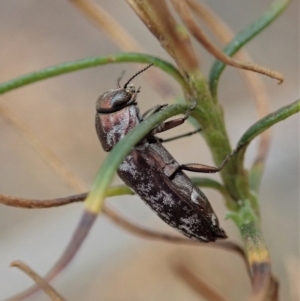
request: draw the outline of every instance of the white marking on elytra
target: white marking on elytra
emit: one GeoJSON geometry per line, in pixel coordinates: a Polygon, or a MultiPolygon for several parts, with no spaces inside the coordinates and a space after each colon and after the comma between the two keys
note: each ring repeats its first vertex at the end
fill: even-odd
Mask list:
{"type": "Polygon", "coordinates": [[[180,218],[180,222],[182,223],[178,226],[178,228],[186,231],[187,233],[192,234],[193,234],[195,229],[195,225],[198,224],[198,220],[199,218],[197,214],[193,214],[192,216],[185,218],[180,218]]]}
{"type": "Polygon", "coordinates": [[[175,203],[172,197],[172,195],[167,193],[168,192],[163,191],[159,191],[154,195],[148,195],[147,198],[151,203],[157,203],[162,201],[163,206],[164,205],[169,205],[167,206],[172,207],[175,203]]]}
{"type": "Polygon", "coordinates": [[[155,195],[145,193],[144,197],[147,201],[146,204],[152,208],[154,210],[163,218],[167,221],[167,223],[175,227],[176,226],[172,221],[172,216],[166,211],[168,211],[167,207],[171,208],[175,203],[173,199],[171,194],[169,194],[164,191],[160,191],[155,194],[155,195]]]}
{"type": "Polygon", "coordinates": [[[178,229],[180,229],[182,233],[186,234],[186,233],[190,235],[193,234],[193,233],[190,228],[189,226],[185,225],[180,225],[179,224],[178,229]]]}
{"type": "Polygon", "coordinates": [[[174,223],[170,221],[170,216],[167,214],[163,212],[161,212],[160,215],[162,217],[166,220],[167,220],[169,224],[170,224],[174,223]]]}
{"type": "Polygon", "coordinates": [[[211,215],[211,219],[213,226],[216,226],[217,224],[217,218],[215,214],[213,212],[211,215]]]}
{"type": "Polygon", "coordinates": [[[114,122],[114,117],[112,116],[109,117],[111,124],[114,124],[109,130],[106,134],[107,141],[106,141],[109,146],[113,146],[120,140],[125,136],[126,132],[126,128],[128,127],[129,117],[127,114],[122,114],[122,117],[119,123],[117,124],[112,123],[114,122]]]}
{"type": "Polygon", "coordinates": [[[206,237],[202,236],[195,235],[194,233],[187,233],[186,231],[182,230],[183,229],[185,228],[183,228],[181,229],[178,229],[179,232],[192,239],[192,240],[196,240],[197,241],[201,240],[206,242],[209,241],[206,237]]]}
{"type": "Polygon", "coordinates": [[[151,201],[149,202],[151,203],[145,203],[148,205],[154,210],[159,213],[163,212],[163,208],[162,204],[159,203],[154,201],[155,202],[151,201]]]}
{"type": "Polygon", "coordinates": [[[195,189],[192,190],[191,199],[194,203],[199,204],[198,197],[199,199],[199,195],[197,190],[195,189]]]}
{"type": "Polygon", "coordinates": [[[121,164],[120,163],[119,170],[122,171],[127,172],[131,174],[133,178],[136,178],[138,174],[138,172],[136,168],[136,166],[132,160],[132,156],[130,155],[128,155],[121,164]]]}
{"type": "Polygon", "coordinates": [[[139,183],[137,186],[137,189],[139,192],[148,193],[151,191],[154,186],[155,185],[151,182],[146,183],[148,184],[143,183],[139,183]]]}
{"type": "Polygon", "coordinates": [[[191,225],[195,225],[193,224],[198,223],[198,216],[197,214],[193,214],[192,216],[185,218],[181,217],[183,218],[180,218],[180,221],[185,224],[193,226],[191,225]]]}
{"type": "Polygon", "coordinates": [[[169,194],[164,191],[162,191],[163,195],[163,204],[172,207],[175,203],[173,199],[171,194],[169,194]]]}

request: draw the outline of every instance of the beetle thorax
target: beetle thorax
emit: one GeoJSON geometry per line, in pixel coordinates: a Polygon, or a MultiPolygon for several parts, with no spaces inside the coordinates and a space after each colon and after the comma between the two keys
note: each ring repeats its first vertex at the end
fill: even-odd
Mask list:
{"type": "Polygon", "coordinates": [[[124,137],[134,128],[140,123],[139,111],[136,105],[130,105],[118,111],[110,113],[96,113],[96,128],[98,136],[104,150],[109,152],[114,146],[114,145],[124,137]]]}

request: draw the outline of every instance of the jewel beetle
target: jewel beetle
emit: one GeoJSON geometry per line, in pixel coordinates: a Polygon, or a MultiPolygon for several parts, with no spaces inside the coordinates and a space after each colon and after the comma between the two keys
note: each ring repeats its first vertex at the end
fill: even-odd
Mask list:
{"type": "MultiPolygon", "coordinates": [[[[195,185],[191,181],[183,171],[204,172],[212,173],[220,170],[224,164],[220,167],[212,167],[200,164],[179,164],[166,149],[163,145],[164,140],[154,136],[159,133],[181,125],[188,117],[188,113],[183,117],[165,122],[157,126],[133,148],[120,165],[117,172],[120,178],[138,195],[151,207],[162,220],[188,237],[199,241],[208,242],[227,237],[226,233],[219,225],[218,219],[204,193],[195,185]]],[[[96,105],[96,118],[95,122],[97,134],[104,150],[108,152],[133,129],[141,123],[148,116],[157,112],[165,107],[165,105],[157,106],[141,116],[137,102],[137,95],[141,91],[129,83],[139,74],[149,68],[152,64],[137,73],[128,80],[122,88],[118,79],[118,88],[107,91],[98,98],[96,105]]]]}

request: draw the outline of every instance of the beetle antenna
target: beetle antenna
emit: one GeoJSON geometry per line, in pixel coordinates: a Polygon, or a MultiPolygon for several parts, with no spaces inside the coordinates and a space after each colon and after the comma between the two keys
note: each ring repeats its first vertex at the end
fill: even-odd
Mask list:
{"type": "Polygon", "coordinates": [[[119,89],[120,87],[120,83],[125,73],[125,70],[123,70],[117,80],[117,85],[119,89]]]}
{"type": "Polygon", "coordinates": [[[133,79],[141,73],[148,69],[149,68],[154,64],[152,63],[150,64],[135,74],[125,83],[124,88],[125,89],[126,89],[128,85],[132,80],[133,79]]]}

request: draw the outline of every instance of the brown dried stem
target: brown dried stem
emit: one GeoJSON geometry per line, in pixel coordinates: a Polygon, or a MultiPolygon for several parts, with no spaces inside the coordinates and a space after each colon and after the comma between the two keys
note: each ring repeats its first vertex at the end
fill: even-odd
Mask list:
{"type": "MultiPolygon", "coordinates": [[[[201,2],[196,2],[193,0],[185,0],[189,6],[192,11],[208,25],[208,27],[223,44],[227,44],[234,37],[233,33],[226,23],[223,22],[219,16],[218,16],[201,2]]],[[[270,101],[263,82],[260,77],[256,73],[248,72],[238,69],[248,88],[252,96],[255,103],[258,114],[259,119],[260,119],[270,113],[270,101]]],[[[270,132],[272,131],[268,130],[262,133],[259,138],[258,152],[254,164],[264,164],[270,147],[271,137],[270,132]]],[[[234,56],[240,60],[251,61],[251,59],[247,52],[243,50],[241,50],[234,56]]]]}
{"type": "Polygon", "coordinates": [[[197,16],[207,24],[209,29],[218,37],[220,41],[221,41],[225,44],[231,40],[232,36],[233,36],[231,31],[225,22],[223,22],[219,16],[218,16],[203,3],[198,1],[197,2],[193,0],[185,0],[187,4],[195,15],[197,16]]]}
{"type": "Polygon", "coordinates": [[[180,262],[172,265],[172,267],[176,274],[187,284],[197,293],[201,296],[210,301],[228,301],[228,299],[227,299],[217,292],[210,286],[206,283],[198,276],[197,277],[193,271],[184,264],[180,262]]]}
{"type": "Polygon", "coordinates": [[[184,1],[178,0],[172,0],[173,5],[178,14],[185,25],[189,30],[194,37],[203,45],[203,47],[217,59],[221,61],[225,64],[238,68],[255,72],[263,74],[272,78],[277,79],[281,84],[284,79],[282,75],[278,72],[261,66],[257,64],[249,62],[245,62],[234,59],[226,55],[212,44],[194,20],[189,10],[188,5],[184,1]]]}
{"type": "Polygon", "coordinates": [[[56,301],[65,301],[65,299],[54,289],[41,277],[35,272],[27,265],[24,263],[20,261],[14,261],[9,265],[12,267],[16,267],[18,268],[31,278],[50,298],[51,300],[56,301]]]}
{"type": "MultiPolygon", "coordinates": [[[[117,225],[129,232],[133,234],[144,238],[164,241],[166,242],[190,245],[199,246],[204,246],[213,247],[233,252],[241,256],[244,260],[247,266],[244,252],[242,248],[236,244],[232,242],[226,242],[228,241],[213,243],[215,244],[204,244],[197,241],[192,240],[181,237],[146,229],[131,222],[126,219],[118,214],[113,210],[106,205],[105,206],[103,212],[107,217],[117,225]]],[[[19,198],[10,196],[0,195],[0,203],[9,206],[30,209],[38,209],[56,207],[66,205],[77,202],[81,202],[85,200],[87,193],[83,193],[62,198],[43,200],[38,200],[19,198]]]]}
{"type": "Polygon", "coordinates": [[[194,52],[188,35],[180,25],[176,23],[176,22],[169,10],[164,0],[126,0],[136,13],[158,40],[163,48],[173,57],[179,67],[185,72],[193,72],[198,70],[198,61],[194,52]]]}
{"type": "Polygon", "coordinates": [[[83,194],[78,194],[66,197],[53,199],[43,200],[27,199],[4,195],[0,194],[0,203],[4,205],[14,207],[26,209],[43,209],[57,207],[66,205],[77,202],[83,202],[85,199],[88,193],[81,193],[83,194]]]}
{"type": "MultiPolygon", "coordinates": [[[[211,244],[204,244],[197,241],[178,236],[176,236],[147,229],[132,223],[107,207],[105,207],[103,212],[114,222],[122,228],[129,232],[141,237],[149,239],[160,240],[167,242],[190,245],[199,246],[206,246],[229,251],[235,253],[239,255],[245,260],[245,256],[244,252],[241,247],[236,244],[232,242],[222,241],[211,244]]],[[[246,260],[245,262],[247,267],[246,260]]]]}

